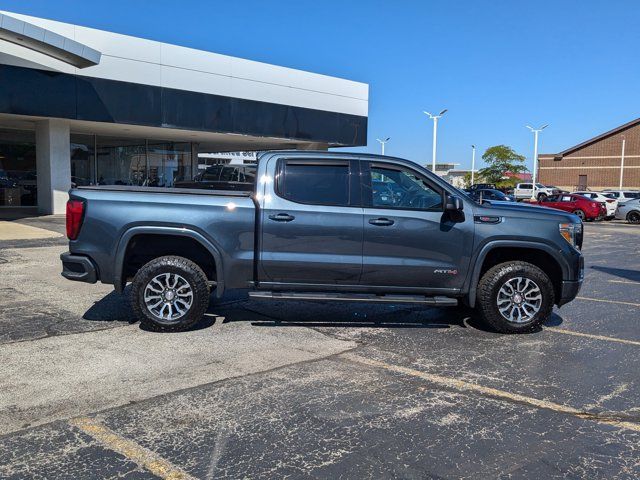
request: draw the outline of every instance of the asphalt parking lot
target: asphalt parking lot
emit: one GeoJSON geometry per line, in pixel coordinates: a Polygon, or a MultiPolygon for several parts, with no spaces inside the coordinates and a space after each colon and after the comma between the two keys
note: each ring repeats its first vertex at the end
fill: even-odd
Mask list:
{"type": "MultiPolygon", "coordinates": [[[[640,228],[622,223],[585,224],[586,280],[577,300],[557,311],[541,331],[525,335],[501,335],[488,331],[461,309],[306,302],[287,303],[249,301],[242,292],[233,292],[219,305],[211,305],[204,321],[190,333],[162,334],[143,331],[133,319],[124,299],[107,286],[77,284],[61,279],[58,255],[67,248],[63,236],[0,243],[0,479],[40,478],[205,478],[640,478],[640,228]]],[[[61,221],[44,219],[28,225],[61,233],[61,221]]]]}

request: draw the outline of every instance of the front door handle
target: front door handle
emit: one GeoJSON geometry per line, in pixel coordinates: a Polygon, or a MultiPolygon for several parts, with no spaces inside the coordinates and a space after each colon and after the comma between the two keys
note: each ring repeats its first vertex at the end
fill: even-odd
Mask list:
{"type": "Polygon", "coordinates": [[[376,226],[390,226],[394,224],[394,220],[393,220],[386,218],[377,218],[375,219],[371,219],[370,218],[369,223],[376,226]]]}
{"type": "Polygon", "coordinates": [[[279,214],[269,215],[269,219],[274,221],[283,222],[289,222],[295,219],[295,217],[286,213],[277,213],[279,214]]]}

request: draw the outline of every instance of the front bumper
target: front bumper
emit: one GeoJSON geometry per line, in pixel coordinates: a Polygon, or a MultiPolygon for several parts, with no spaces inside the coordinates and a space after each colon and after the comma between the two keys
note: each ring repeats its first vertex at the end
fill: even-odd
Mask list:
{"type": "Polygon", "coordinates": [[[96,283],[98,279],[97,269],[89,257],[71,254],[70,252],[66,252],[60,255],[63,267],[61,275],[65,278],[73,281],[77,281],[89,283],[96,283]]]}
{"type": "Polygon", "coordinates": [[[578,268],[579,268],[577,280],[563,280],[561,287],[561,293],[560,298],[557,304],[559,307],[568,303],[575,299],[578,294],[584,280],[584,258],[581,254],[578,262],[578,268]]]}

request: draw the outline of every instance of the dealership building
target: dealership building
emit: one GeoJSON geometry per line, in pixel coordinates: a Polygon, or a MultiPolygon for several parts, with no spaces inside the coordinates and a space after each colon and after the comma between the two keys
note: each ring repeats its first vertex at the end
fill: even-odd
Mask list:
{"type": "Polygon", "coordinates": [[[640,189],[640,119],[636,119],[572,147],[568,148],[560,153],[539,155],[539,181],[544,184],[557,186],[566,190],[591,190],[618,189],[621,181],[623,189],[640,189]]]}
{"type": "Polygon", "coordinates": [[[48,214],[64,213],[68,190],[73,185],[129,185],[171,187],[177,181],[191,179],[199,170],[198,154],[202,152],[252,152],[271,149],[317,149],[367,145],[368,84],[307,72],[9,12],[0,12],[0,215],[18,212],[48,214]]]}

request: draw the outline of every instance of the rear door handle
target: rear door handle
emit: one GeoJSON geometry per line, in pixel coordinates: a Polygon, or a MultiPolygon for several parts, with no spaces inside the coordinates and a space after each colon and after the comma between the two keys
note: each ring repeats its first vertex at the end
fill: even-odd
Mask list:
{"type": "Polygon", "coordinates": [[[289,222],[295,219],[295,217],[286,213],[279,213],[277,214],[269,215],[269,219],[274,221],[283,222],[289,222]]]}
{"type": "Polygon", "coordinates": [[[376,219],[371,219],[370,218],[369,223],[376,226],[390,226],[394,224],[394,220],[393,220],[386,218],[378,218],[376,219]]]}

